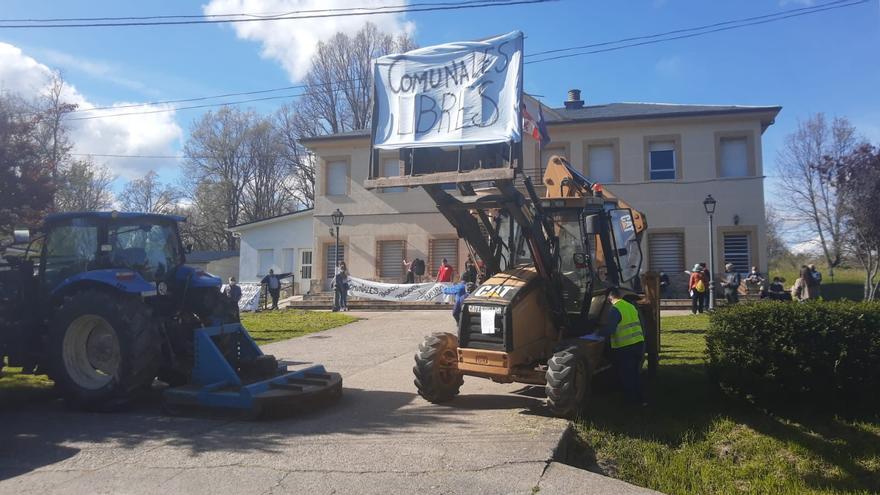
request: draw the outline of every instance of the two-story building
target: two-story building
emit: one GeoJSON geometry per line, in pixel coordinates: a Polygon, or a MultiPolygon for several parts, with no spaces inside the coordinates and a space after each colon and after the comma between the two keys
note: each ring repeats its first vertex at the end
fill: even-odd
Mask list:
{"type": "MultiPolygon", "coordinates": [[[[709,222],[702,203],[709,193],[718,201],[715,213],[716,271],[722,271],[724,263],[733,263],[738,271],[747,272],[752,264],[767,271],[762,151],[761,138],[782,108],[778,106],[692,105],[646,103],[615,103],[585,106],[578,90],[571,90],[562,108],[542,107],[552,142],[543,148],[527,136],[523,145],[524,171],[539,185],[547,160],[554,154],[563,155],[586,175],[646,214],[649,227],[643,246],[644,270],[666,271],[678,293],[683,294],[687,276],[682,272],[709,257],[709,222]]],[[[340,254],[354,276],[396,282],[403,278],[403,259],[423,258],[432,277],[443,257],[459,269],[467,255],[465,246],[422,189],[394,188],[374,192],[363,188],[370,162],[370,136],[367,130],[318,137],[302,141],[318,156],[314,225],[317,277],[329,278],[333,271],[335,241],[330,235],[331,215],[337,208],[346,215],[340,234],[340,254]]],[[[382,176],[399,176],[401,164],[396,153],[380,154],[382,176]]]]}

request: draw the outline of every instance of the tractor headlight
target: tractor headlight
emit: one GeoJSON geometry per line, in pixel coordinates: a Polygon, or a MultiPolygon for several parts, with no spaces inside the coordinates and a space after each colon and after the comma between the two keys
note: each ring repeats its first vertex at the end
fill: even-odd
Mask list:
{"type": "Polygon", "coordinates": [[[157,285],[157,291],[158,295],[163,296],[167,294],[168,290],[167,284],[164,282],[159,282],[157,285]]]}

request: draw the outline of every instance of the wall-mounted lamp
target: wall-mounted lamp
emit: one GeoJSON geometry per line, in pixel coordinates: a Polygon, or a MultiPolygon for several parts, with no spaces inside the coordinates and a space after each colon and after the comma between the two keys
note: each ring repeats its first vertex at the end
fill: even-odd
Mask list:
{"type": "Polygon", "coordinates": [[[740,222],[740,218],[738,214],[735,214],[733,217],[733,224],[736,226],[738,226],[740,222]]]}

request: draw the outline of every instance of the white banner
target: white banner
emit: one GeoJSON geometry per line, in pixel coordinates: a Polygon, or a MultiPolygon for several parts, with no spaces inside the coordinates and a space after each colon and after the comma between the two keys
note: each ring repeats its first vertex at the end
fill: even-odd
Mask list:
{"type": "Polygon", "coordinates": [[[521,140],[521,104],[523,35],[519,30],[483,41],[450,43],[417,49],[406,53],[383,56],[374,61],[375,101],[374,147],[382,149],[397,149],[407,147],[430,147],[486,144],[521,140]]]}
{"type": "Polygon", "coordinates": [[[349,296],[380,300],[404,302],[444,302],[454,297],[443,294],[443,288],[452,286],[452,283],[439,283],[401,284],[392,284],[370,281],[349,276],[349,296]]]}
{"type": "MultiPolygon", "coordinates": [[[[261,288],[261,283],[241,283],[237,285],[241,288],[242,296],[238,304],[240,311],[257,311],[259,304],[259,300],[261,288]]],[[[222,284],[221,291],[225,293],[228,286],[227,284],[222,284]]]]}

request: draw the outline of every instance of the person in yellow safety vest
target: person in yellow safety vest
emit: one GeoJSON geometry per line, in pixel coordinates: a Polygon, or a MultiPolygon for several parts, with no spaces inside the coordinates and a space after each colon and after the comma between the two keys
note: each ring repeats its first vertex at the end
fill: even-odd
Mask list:
{"type": "Polygon", "coordinates": [[[641,365],[645,350],[644,337],[638,310],[633,304],[623,299],[621,289],[613,288],[610,292],[610,299],[612,306],[609,310],[607,325],[597,331],[596,335],[610,339],[612,362],[620,381],[626,400],[635,404],[646,405],[641,379],[641,365]]]}

